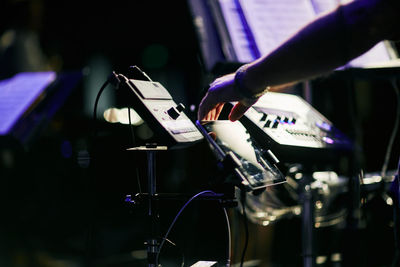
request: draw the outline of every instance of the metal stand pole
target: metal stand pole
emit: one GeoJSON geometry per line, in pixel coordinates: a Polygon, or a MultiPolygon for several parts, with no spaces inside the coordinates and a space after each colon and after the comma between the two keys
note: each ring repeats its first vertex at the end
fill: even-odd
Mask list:
{"type": "MultiPolygon", "coordinates": [[[[133,151],[145,151],[147,156],[148,178],[148,193],[146,194],[141,193],[134,196],[128,194],[125,199],[126,202],[136,204],[144,197],[148,197],[148,216],[150,220],[151,228],[151,236],[146,240],[145,244],[147,248],[147,255],[148,267],[160,267],[157,257],[160,245],[156,237],[158,236],[158,221],[159,217],[157,203],[160,198],[174,200],[178,199],[183,200],[191,199],[191,196],[187,196],[182,194],[161,194],[157,193],[156,186],[156,151],[166,151],[168,147],[152,145],[130,148],[126,150],[133,151]]],[[[222,193],[204,194],[196,199],[203,200],[217,200],[226,207],[232,207],[237,206],[234,194],[234,188],[233,185],[222,193]]]]}
{"type": "Polygon", "coordinates": [[[130,148],[127,150],[140,151],[146,151],[147,158],[148,176],[148,215],[150,220],[151,228],[151,233],[150,238],[146,240],[145,244],[147,247],[148,267],[158,267],[157,257],[159,246],[157,239],[158,214],[157,207],[157,201],[156,178],[156,151],[164,151],[168,148],[164,146],[158,146],[155,144],[151,144],[145,146],[130,148]]]}
{"type": "Polygon", "coordinates": [[[303,264],[304,267],[314,267],[315,263],[314,242],[314,226],[315,222],[314,215],[314,205],[312,187],[311,189],[312,176],[308,174],[303,175],[302,195],[301,193],[302,209],[302,242],[303,264]]]}
{"type": "Polygon", "coordinates": [[[148,204],[148,215],[150,219],[151,225],[151,237],[147,241],[147,245],[148,267],[157,267],[158,265],[156,256],[158,252],[158,243],[156,237],[155,239],[156,233],[156,228],[158,216],[157,211],[157,207],[155,202],[156,186],[156,173],[155,166],[156,162],[155,155],[155,150],[146,150],[148,165],[148,189],[149,193],[148,204]]]}

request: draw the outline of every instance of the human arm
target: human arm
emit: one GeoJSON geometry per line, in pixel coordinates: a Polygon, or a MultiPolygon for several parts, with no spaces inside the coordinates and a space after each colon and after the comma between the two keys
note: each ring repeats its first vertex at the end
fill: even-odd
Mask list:
{"type": "MultiPolygon", "coordinates": [[[[330,13],[318,18],[307,25],[269,54],[264,56],[253,62],[247,64],[240,81],[242,89],[254,95],[261,93],[267,87],[273,88],[280,85],[308,79],[331,71],[345,64],[350,60],[360,55],[368,50],[381,40],[393,38],[393,33],[398,32],[399,20],[399,15],[398,1],[392,0],[359,0],[339,7],[330,13]]],[[[230,114],[230,120],[239,119],[249,107],[255,103],[256,99],[248,100],[235,89],[234,74],[229,74],[218,79],[211,85],[207,93],[200,103],[198,114],[198,119],[217,119],[224,103],[234,101],[239,101],[230,114]]]]}

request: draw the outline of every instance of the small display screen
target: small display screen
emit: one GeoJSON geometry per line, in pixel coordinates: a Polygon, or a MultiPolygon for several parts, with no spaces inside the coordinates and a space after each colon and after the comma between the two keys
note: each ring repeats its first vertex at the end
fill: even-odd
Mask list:
{"type": "Polygon", "coordinates": [[[203,133],[218,157],[223,157],[232,152],[237,159],[236,161],[237,169],[244,178],[245,178],[251,189],[257,189],[279,183],[286,182],[285,178],[276,166],[267,160],[264,156],[264,152],[253,140],[243,125],[239,121],[233,122],[226,120],[217,120],[198,123],[203,133]]]}

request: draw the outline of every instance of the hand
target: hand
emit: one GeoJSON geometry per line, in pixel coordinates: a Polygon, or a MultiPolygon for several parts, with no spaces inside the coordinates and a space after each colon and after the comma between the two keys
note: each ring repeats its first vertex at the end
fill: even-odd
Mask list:
{"type": "Polygon", "coordinates": [[[232,121],[238,120],[257,100],[253,101],[249,101],[248,99],[243,99],[243,97],[238,94],[234,88],[234,82],[235,72],[221,77],[215,80],[210,86],[208,91],[200,103],[198,113],[198,120],[217,120],[221,112],[223,107],[226,102],[230,102],[239,101],[232,109],[229,115],[229,119],[232,121]]]}

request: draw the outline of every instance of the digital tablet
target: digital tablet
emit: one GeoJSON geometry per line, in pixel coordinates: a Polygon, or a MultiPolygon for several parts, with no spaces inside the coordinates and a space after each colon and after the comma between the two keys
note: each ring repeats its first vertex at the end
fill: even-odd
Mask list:
{"type": "Polygon", "coordinates": [[[226,167],[231,168],[233,172],[237,177],[239,182],[239,186],[243,186],[246,191],[251,191],[267,187],[273,185],[285,182],[285,178],[276,165],[278,161],[271,151],[266,151],[262,149],[257,144],[251,137],[244,126],[238,121],[232,122],[228,120],[218,120],[216,121],[197,121],[196,124],[200,131],[208,142],[219,162],[225,163],[226,167]]]}

